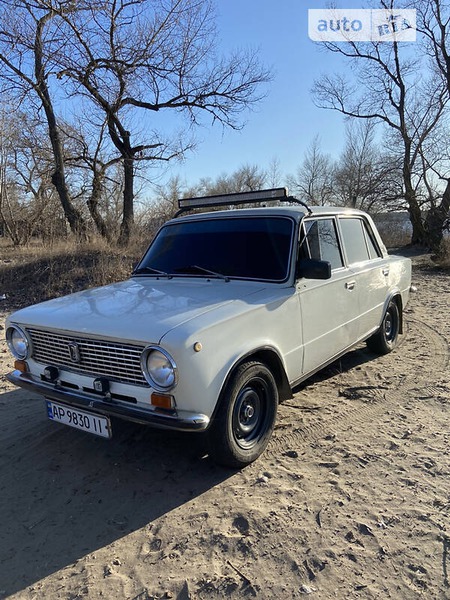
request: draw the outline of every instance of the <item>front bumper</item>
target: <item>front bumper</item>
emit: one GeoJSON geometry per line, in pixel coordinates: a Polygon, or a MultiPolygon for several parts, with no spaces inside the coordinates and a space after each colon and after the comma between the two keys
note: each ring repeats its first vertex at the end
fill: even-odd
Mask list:
{"type": "Polygon", "coordinates": [[[30,374],[15,370],[5,376],[11,383],[52,400],[60,401],[75,407],[82,408],[107,416],[111,416],[159,428],[183,431],[203,431],[209,426],[209,418],[205,415],[179,410],[170,411],[154,408],[146,410],[132,405],[128,406],[109,399],[105,396],[98,396],[78,390],[69,389],[60,387],[56,384],[45,382],[30,374]]]}

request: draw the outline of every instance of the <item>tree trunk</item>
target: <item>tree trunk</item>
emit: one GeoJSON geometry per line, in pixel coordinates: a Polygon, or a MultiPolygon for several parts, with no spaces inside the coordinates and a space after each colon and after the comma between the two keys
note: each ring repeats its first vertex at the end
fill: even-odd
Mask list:
{"type": "MultiPolygon", "coordinates": [[[[86,225],[81,213],[72,205],[65,178],[64,167],[63,165],[62,150],[61,155],[57,161],[55,153],[55,170],[51,178],[52,182],[56,189],[62,205],[65,216],[69,224],[71,230],[77,237],[81,241],[87,241],[87,236],[86,225]]],[[[52,137],[52,133],[49,126],[50,137],[52,137]]]]}
{"type": "Polygon", "coordinates": [[[124,158],[124,181],[123,204],[123,214],[118,244],[121,246],[126,246],[129,242],[134,224],[134,211],[133,207],[134,203],[134,195],[133,191],[134,179],[134,157],[130,155],[124,158]]]}
{"type": "Polygon", "coordinates": [[[420,208],[415,198],[415,193],[413,198],[408,198],[408,194],[405,194],[405,198],[407,202],[407,208],[409,215],[412,227],[411,244],[416,245],[427,246],[427,238],[420,208]]]}
{"type": "Polygon", "coordinates": [[[0,209],[0,224],[6,233],[10,238],[12,242],[14,247],[16,247],[20,245],[20,239],[13,228],[11,227],[10,226],[8,222],[5,218],[1,206],[0,209]]]}
{"type": "Polygon", "coordinates": [[[110,233],[102,216],[98,210],[98,204],[101,196],[103,176],[104,174],[100,171],[94,171],[91,195],[87,203],[88,208],[97,229],[101,236],[111,243],[112,238],[110,233]]]}
{"type": "Polygon", "coordinates": [[[42,38],[44,25],[54,14],[50,12],[38,21],[34,47],[36,90],[41,100],[46,116],[51,144],[55,161],[55,170],[51,178],[59,196],[65,215],[73,232],[79,240],[83,241],[87,239],[86,225],[82,215],[72,204],[66,181],[65,174],[64,155],[52,102],[48,88],[46,74],[43,65],[43,53],[42,38]]]}
{"type": "Polygon", "coordinates": [[[426,234],[422,218],[421,210],[417,200],[415,191],[412,182],[409,154],[409,148],[407,144],[405,144],[405,156],[403,164],[403,177],[405,188],[405,198],[412,228],[411,244],[426,245],[426,234]]]}
{"type": "Polygon", "coordinates": [[[112,110],[110,110],[108,116],[108,129],[112,142],[119,151],[123,161],[124,177],[123,208],[122,221],[118,241],[118,245],[123,247],[128,245],[134,225],[134,155],[130,140],[130,132],[126,130],[116,118],[112,110]]]}
{"type": "Polygon", "coordinates": [[[446,222],[449,217],[450,205],[450,179],[447,179],[447,184],[443,194],[441,202],[439,206],[432,206],[428,213],[425,225],[427,233],[427,237],[428,243],[432,251],[438,254],[442,251],[443,233],[444,227],[446,222]]]}
{"type": "Polygon", "coordinates": [[[5,203],[9,209],[11,209],[8,200],[8,191],[6,179],[6,170],[4,164],[0,164],[0,222],[1,228],[5,231],[12,241],[14,246],[20,246],[20,239],[17,232],[17,228],[11,210],[9,211],[10,215],[10,219],[15,228],[11,227],[4,213],[4,209],[5,203]]]}

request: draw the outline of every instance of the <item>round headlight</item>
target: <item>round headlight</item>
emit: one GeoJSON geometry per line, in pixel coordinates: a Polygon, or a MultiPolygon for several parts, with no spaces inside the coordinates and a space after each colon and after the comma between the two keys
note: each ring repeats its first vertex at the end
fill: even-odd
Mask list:
{"type": "Polygon", "coordinates": [[[149,384],[158,391],[166,391],[176,386],[177,381],[177,369],[173,358],[166,352],[160,348],[153,347],[149,347],[144,350],[142,357],[142,365],[144,374],[149,384]]]}
{"type": "Polygon", "coordinates": [[[29,347],[29,343],[27,338],[23,331],[19,327],[15,326],[12,326],[7,329],[6,336],[7,343],[11,352],[15,358],[22,360],[28,358],[29,347]]]}

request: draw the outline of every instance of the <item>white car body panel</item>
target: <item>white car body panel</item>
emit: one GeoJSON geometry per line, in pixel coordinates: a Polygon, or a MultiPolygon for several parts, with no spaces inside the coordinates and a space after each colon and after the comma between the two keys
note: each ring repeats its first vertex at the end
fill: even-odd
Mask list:
{"type": "Polygon", "coordinates": [[[312,371],[325,362],[332,356],[336,356],[345,348],[349,347],[358,337],[358,296],[346,286],[354,279],[354,274],[347,269],[338,269],[334,273],[332,278],[325,281],[303,280],[298,283],[298,294],[302,312],[301,324],[303,329],[304,349],[304,372],[312,371]],[[316,300],[320,293],[320,303],[316,300]]]}

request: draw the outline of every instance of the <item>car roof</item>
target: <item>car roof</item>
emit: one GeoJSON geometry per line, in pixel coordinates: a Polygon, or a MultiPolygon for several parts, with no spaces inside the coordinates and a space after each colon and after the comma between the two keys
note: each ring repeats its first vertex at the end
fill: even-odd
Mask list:
{"type": "Polygon", "coordinates": [[[304,207],[294,205],[284,206],[280,206],[249,208],[241,208],[184,214],[171,220],[170,222],[176,222],[181,220],[193,220],[219,218],[261,216],[274,216],[289,217],[293,218],[297,221],[309,216],[357,215],[361,216],[367,214],[362,211],[346,207],[324,206],[310,206],[310,214],[304,207]]]}

